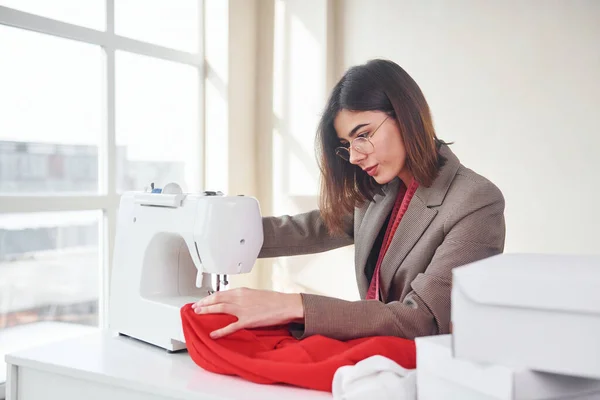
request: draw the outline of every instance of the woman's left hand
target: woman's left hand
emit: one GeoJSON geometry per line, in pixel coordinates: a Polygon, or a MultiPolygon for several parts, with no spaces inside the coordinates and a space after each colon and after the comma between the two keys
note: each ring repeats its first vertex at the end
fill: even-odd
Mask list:
{"type": "Polygon", "coordinates": [[[237,321],[221,329],[212,332],[210,336],[215,339],[228,335],[240,329],[262,327],[283,324],[304,318],[304,312],[301,295],[245,288],[240,288],[215,293],[193,304],[192,308],[198,314],[208,314],[221,313],[228,314],[238,317],[237,321]]]}

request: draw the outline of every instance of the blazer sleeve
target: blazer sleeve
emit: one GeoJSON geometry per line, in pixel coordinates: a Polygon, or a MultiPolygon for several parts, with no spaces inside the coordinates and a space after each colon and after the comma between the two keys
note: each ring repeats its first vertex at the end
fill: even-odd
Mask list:
{"type": "Polygon", "coordinates": [[[500,191],[493,184],[489,183],[476,188],[447,220],[444,229],[447,232],[443,241],[436,251],[426,270],[415,278],[411,284],[412,289],[402,301],[393,301],[387,304],[372,300],[365,300],[353,302],[310,294],[302,294],[305,316],[303,331],[293,328],[292,333],[297,337],[304,337],[319,334],[340,340],[371,336],[394,336],[412,339],[419,336],[450,333],[450,323],[451,272],[453,268],[498,254],[503,252],[505,235],[504,200],[500,191]]]}
{"type": "Polygon", "coordinates": [[[309,212],[292,216],[287,215],[278,217],[263,217],[263,230],[264,240],[262,248],[259,254],[259,258],[299,255],[317,253],[353,244],[353,216],[346,217],[346,225],[344,235],[334,235],[330,234],[322,218],[319,210],[314,210],[309,212]]]}

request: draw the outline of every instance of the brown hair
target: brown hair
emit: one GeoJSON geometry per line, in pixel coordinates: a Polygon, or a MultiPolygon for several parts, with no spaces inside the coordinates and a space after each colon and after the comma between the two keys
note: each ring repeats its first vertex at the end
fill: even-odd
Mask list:
{"type": "Polygon", "coordinates": [[[367,201],[372,201],[380,187],[373,178],[364,173],[360,168],[336,156],[335,149],[340,143],[334,127],[334,119],[341,110],[360,111],[378,111],[385,112],[396,120],[406,149],[406,165],[420,185],[427,187],[432,184],[445,160],[439,153],[440,146],[445,143],[436,136],[428,105],[422,92],[416,82],[396,63],[386,60],[372,60],[364,64],[350,68],[335,86],[332,91],[319,124],[316,140],[316,145],[321,173],[320,211],[326,225],[331,233],[342,233],[345,229],[344,222],[353,212],[355,207],[363,205],[367,201]]]}

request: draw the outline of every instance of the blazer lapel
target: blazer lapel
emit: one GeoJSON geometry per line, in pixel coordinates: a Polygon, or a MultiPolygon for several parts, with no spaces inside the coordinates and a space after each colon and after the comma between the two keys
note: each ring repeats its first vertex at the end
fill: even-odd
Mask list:
{"type": "Polygon", "coordinates": [[[417,197],[415,193],[391,241],[390,246],[383,259],[380,269],[381,298],[386,300],[395,274],[397,270],[429,225],[437,213],[437,210],[429,208],[417,197]]]}
{"type": "Polygon", "coordinates": [[[419,187],[415,193],[395,233],[389,248],[383,260],[380,269],[381,298],[386,300],[395,275],[406,257],[421,237],[424,232],[437,214],[437,207],[441,205],[452,182],[460,166],[460,162],[448,146],[443,145],[439,152],[447,159],[438,176],[430,187],[419,187]]]}
{"type": "Polygon", "coordinates": [[[399,179],[395,179],[384,187],[384,196],[376,195],[375,202],[370,204],[367,209],[363,218],[360,229],[356,234],[355,241],[357,245],[355,249],[355,266],[359,293],[363,294],[367,292],[369,284],[364,273],[365,266],[375,240],[379,233],[387,217],[390,213],[393,207],[399,188],[400,183],[399,179]]]}

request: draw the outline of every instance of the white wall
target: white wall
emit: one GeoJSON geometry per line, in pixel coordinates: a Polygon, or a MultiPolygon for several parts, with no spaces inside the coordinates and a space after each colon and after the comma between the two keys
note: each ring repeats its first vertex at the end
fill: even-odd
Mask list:
{"type": "Polygon", "coordinates": [[[422,88],[430,105],[439,137],[456,143],[452,148],[464,164],[495,182],[505,194],[507,229],[506,251],[510,252],[583,253],[600,252],[600,214],[596,210],[600,192],[600,0],[544,1],[502,1],[458,0],[453,1],[345,0],[338,2],[337,50],[342,56],[337,67],[338,76],[347,67],[378,57],[392,59],[408,71],[422,88]]]}

